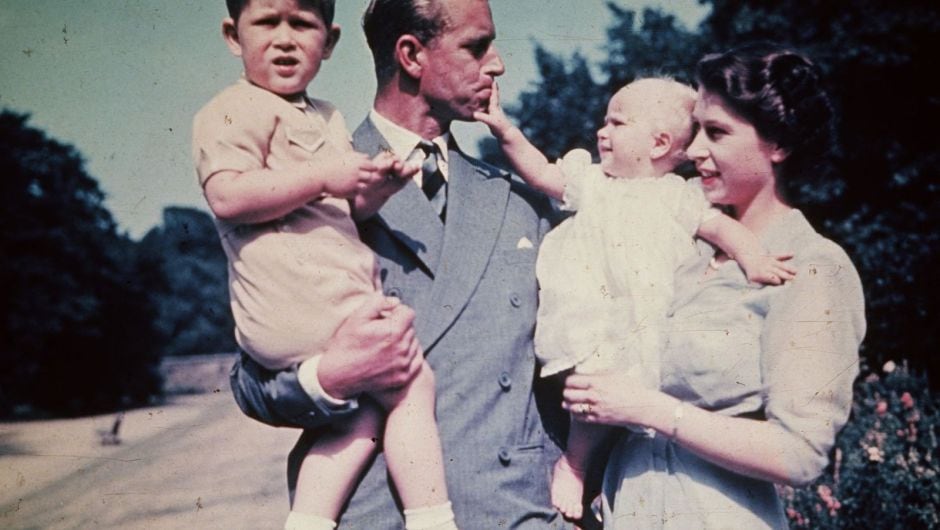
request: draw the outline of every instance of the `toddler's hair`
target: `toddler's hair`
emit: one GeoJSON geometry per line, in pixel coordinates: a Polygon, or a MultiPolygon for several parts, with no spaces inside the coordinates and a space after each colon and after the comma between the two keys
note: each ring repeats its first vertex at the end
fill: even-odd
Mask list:
{"type": "MultiPolygon", "coordinates": [[[[321,15],[327,26],[332,25],[335,12],[335,0],[298,0],[299,3],[317,10],[321,15]]],[[[242,12],[248,6],[252,0],[226,0],[226,4],[230,18],[237,22],[242,12]]]]}
{"type": "Polygon", "coordinates": [[[694,133],[692,114],[697,95],[694,89],[669,77],[649,77],[636,79],[625,87],[628,91],[636,93],[644,100],[644,116],[660,131],[668,132],[673,137],[673,149],[668,155],[676,167],[687,160],[686,149],[693,139],[694,133]]]}

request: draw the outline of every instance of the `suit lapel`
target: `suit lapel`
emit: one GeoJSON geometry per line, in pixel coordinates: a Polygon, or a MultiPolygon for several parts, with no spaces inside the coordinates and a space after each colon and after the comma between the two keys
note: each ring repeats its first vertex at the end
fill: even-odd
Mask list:
{"type": "MultiPolygon", "coordinates": [[[[444,240],[444,227],[425,195],[412,181],[387,201],[377,215],[377,220],[389,230],[390,234],[410,249],[432,275],[436,272],[444,240]]],[[[357,129],[353,135],[353,141],[356,149],[370,156],[374,156],[383,150],[389,149],[388,143],[375,128],[371,121],[367,118],[357,129]]]]}
{"type": "Polygon", "coordinates": [[[459,150],[452,149],[449,154],[447,217],[443,240],[443,248],[430,295],[425,308],[428,318],[420,333],[423,346],[429,350],[465,307],[479,282],[488,264],[502,224],[509,194],[509,181],[502,178],[492,178],[488,172],[471,164],[459,150]]]}

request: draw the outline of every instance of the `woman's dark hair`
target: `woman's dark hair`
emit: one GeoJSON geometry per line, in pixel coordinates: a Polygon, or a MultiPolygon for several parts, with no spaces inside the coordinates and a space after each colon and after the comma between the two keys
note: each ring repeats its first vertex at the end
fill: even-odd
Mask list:
{"type": "Polygon", "coordinates": [[[721,98],[729,108],[752,124],[760,136],[788,152],[786,160],[781,164],[779,174],[785,182],[818,169],[832,149],[834,142],[833,111],[830,99],[823,87],[820,69],[805,56],[793,50],[769,43],[752,43],[718,54],[705,55],[698,63],[696,69],[696,79],[698,87],[721,98]]]}

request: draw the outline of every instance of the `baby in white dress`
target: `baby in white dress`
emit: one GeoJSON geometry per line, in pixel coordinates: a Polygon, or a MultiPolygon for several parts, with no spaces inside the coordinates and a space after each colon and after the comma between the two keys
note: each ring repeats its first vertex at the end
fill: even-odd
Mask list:
{"type": "MultiPolygon", "coordinates": [[[[535,345],[543,377],[573,369],[583,374],[618,370],[631,376],[624,384],[641,384],[651,388],[659,388],[659,359],[663,338],[662,328],[673,293],[673,276],[679,265],[695,251],[693,236],[707,239],[739,263],[750,281],[777,285],[793,277],[795,270],[784,262],[791,256],[768,256],[750,230],[707,203],[697,178],[687,181],[671,171],[685,159],[685,149],[693,136],[691,113],[697,96],[690,87],[668,79],[638,79],[618,91],[610,100],[604,126],[597,133],[600,164],[592,164],[589,152],[575,149],[554,165],[505,117],[495,92],[487,112],[474,116],[489,127],[519,175],[532,186],[562,202],[562,208],[577,212],[548,234],[541,245],[537,263],[540,297],[535,345]]],[[[552,488],[552,504],[566,517],[577,520],[582,516],[584,477],[610,427],[572,421],[567,450],[555,467],[552,488]]]]}

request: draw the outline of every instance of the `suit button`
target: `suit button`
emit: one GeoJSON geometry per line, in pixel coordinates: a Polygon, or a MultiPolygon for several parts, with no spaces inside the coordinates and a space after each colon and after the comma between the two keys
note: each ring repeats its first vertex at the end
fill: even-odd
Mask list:
{"type": "Polygon", "coordinates": [[[504,447],[499,449],[498,454],[499,461],[504,465],[509,465],[511,461],[511,457],[508,449],[504,447]]]}
{"type": "Polygon", "coordinates": [[[498,379],[499,386],[505,391],[509,391],[511,389],[512,381],[510,375],[506,372],[502,372],[498,379]]]}
{"type": "Polygon", "coordinates": [[[401,299],[401,293],[400,289],[394,287],[387,290],[387,296],[401,299]]]}
{"type": "Polygon", "coordinates": [[[510,297],[510,302],[512,306],[517,308],[520,307],[521,303],[522,303],[521,299],[518,294],[513,293],[510,297]]]}

